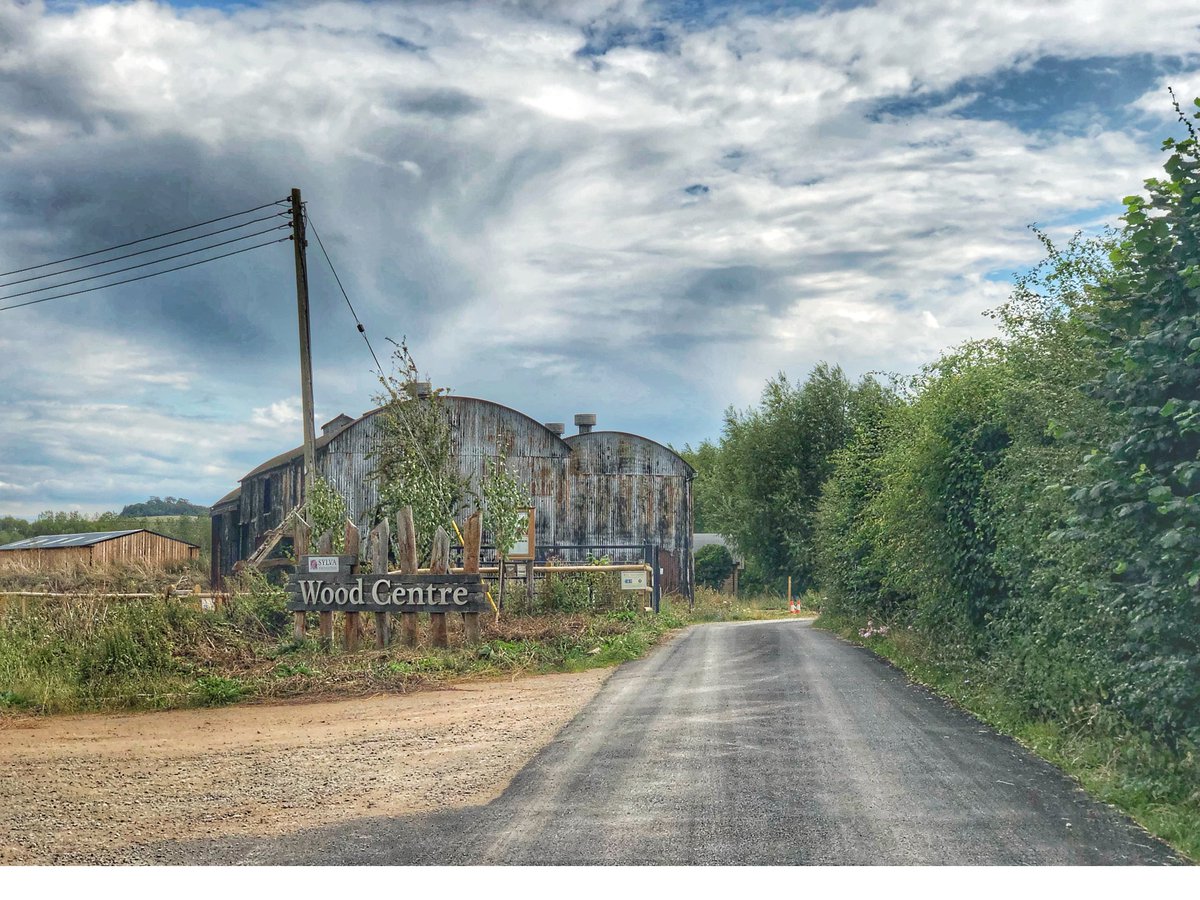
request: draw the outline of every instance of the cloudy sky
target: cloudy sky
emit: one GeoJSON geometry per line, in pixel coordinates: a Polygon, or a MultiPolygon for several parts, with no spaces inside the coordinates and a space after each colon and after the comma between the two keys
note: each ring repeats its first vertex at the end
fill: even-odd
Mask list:
{"type": "MultiPolygon", "coordinates": [[[[819,359],[839,363],[853,376],[873,369],[909,373],[950,345],[990,332],[983,312],[1007,295],[1013,274],[1039,258],[1032,222],[1059,236],[1117,221],[1121,200],[1161,166],[1161,138],[1178,131],[1165,86],[1200,95],[1200,6],[1192,0],[899,0],[895,2],[652,2],[308,3],[0,2],[0,271],[11,272],[276,201],[297,186],[378,352],[406,334],[418,363],[442,386],[516,407],[544,422],[595,411],[603,428],[633,431],[676,445],[718,436],[723,408],[750,405],[773,373],[803,376],[819,359]]],[[[263,458],[300,442],[292,245],[283,243],[160,277],[0,313],[0,513],[32,516],[45,509],[108,510],[158,493],[210,504],[263,458]]],[[[317,422],[373,407],[373,363],[315,243],[310,248],[317,422]]],[[[50,281],[12,283],[83,262],[0,277],[0,303],[50,281]]]]}

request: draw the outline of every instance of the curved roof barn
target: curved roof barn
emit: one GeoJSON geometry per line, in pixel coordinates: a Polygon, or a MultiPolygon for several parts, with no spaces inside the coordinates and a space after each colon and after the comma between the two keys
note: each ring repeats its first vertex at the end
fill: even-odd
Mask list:
{"type": "MultiPolygon", "coordinates": [[[[584,557],[589,548],[602,556],[610,548],[609,558],[634,557],[648,541],[661,550],[666,590],[691,592],[692,468],[672,450],[648,438],[627,433],[590,431],[591,425],[579,425],[586,432],[568,437],[515,409],[484,399],[448,395],[441,397],[450,425],[453,449],[460,473],[477,493],[488,463],[504,452],[509,466],[530,492],[534,505],[539,559],[551,554],[584,557]]],[[[268,459],[241,479],[241,486],[213,504],[214,579],[229,573],[237,560],[248,558],[259,542],[303,497],[303,449],[299,447],[268,459]]],[[[381,438],[379,408],[354,419],[342,415],[327,423],[315,444],[317,469],[346,498],[349,514],[364,530],[373,524],[379,499],[374,456],[381,438]]]]}

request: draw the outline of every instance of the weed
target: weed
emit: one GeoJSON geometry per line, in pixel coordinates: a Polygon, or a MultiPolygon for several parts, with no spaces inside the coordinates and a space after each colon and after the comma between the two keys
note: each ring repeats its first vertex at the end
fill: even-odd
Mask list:
{"type": "Polygon", "coordinates": [[[215,706],[224,705],[235,702],[243,697],[248,691],[245,685],[238,679],[219,676],[203,676],[196,679],[195,686],[197,705],[206,706],[215,706]]]}

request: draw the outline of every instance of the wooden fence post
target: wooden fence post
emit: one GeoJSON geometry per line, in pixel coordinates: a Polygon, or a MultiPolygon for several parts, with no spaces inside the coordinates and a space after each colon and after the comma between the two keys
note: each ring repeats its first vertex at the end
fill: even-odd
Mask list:
{"type": "MultiPolygon", "coordinates": [[[[415,529],[411,507],[404,507],[396,515],[398,554],[398,563],[401,574],[416,574],[419,566],[417,552],[415,529]]],[[[417,642],[417,613],[401,612],[401,639],[404,646],[415,647],[417,642]]]]}
{"type": "MultiPolygon", "coordinates": [[[[434,535],[430,569],[430,574],[449,574],[450,562],[450,542],[449,535],[440,525],[434,535]]],[[[433,647],[449,647],[446,613],[442,612],[430,612],[431,626],[431,641],[433,647]]]]}
{"type": "MultiPolygon", "coordinates": [[[[359,528],[348,518],[345,524],[345,554],[354,558],[350,574],[357,574],[361,572],[361,565],[359,561],[361,537],[359,528]]],[[[358,649],[360,630],[360,614],[355,611],[345,613],[343,642],[345,651],[352,652],[358,649]]]]}
{"type": "MultiPolygon", "coordinates": [[[[477,574],[479,570],[479,561],[482,532],[482,514],[477,511],[468,518],[465,529],[463,555],[463,570],[465,574],[477,574]]],[[[464,639],[467,646],[476,646],[481,642],[479,612],[463,613],[464,631],[464,639]]]]}
{"type": "MultiPolygon", "coordinates": [[[[310,548],[310,528],[297,513],[293,533],[293,549],[297,564],[297,573],[300,574],[300,568],[304,556],[309,554],[310,548]]],[[[293,611],[293,637],[296,642],[305,641],[307,633],[307,620],[305,611],[293,611]]]]}
{"type": "MultiPolygon", "coordinates": [[[[327,650],[332,649],[333,635],[333,611],[320,611],[319,616],[319,626],[322,646],[327,650]]],[[[318,538],[317,549],[319,555],[332,555],[333,549],[332,531],[327,531],[318,538]]]]}
{"type": "MultiPolygon", "coordinates": [[[[371,530],[369,551],[371,563],[371,570],[373,574],[386,575],[388,571],[387,567],[390,537],[390,530],[389,521],[385,518],[371,530]]],[[[390,638],[390,620],[388,612],[376,612],[374,616],[376,629],[376,649],[383,650],[388,646],[390,638]]]]}

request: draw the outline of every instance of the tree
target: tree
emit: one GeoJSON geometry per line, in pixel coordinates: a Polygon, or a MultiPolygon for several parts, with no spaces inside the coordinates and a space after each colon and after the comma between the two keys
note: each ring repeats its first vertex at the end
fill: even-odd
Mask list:
{"type": "Polygon", "coordinates": [[[696,533],[707,533],[713,531],[715,527],[710,509],[718,507],[721,503],[721,485],[717,478],[720,450],[720,446],[705,439],[694,449],[688,444],[678,454],[697,472],[693,482],[693,528],[696,533]]]}
{"type": "Polygon", "coordinates": [[[498,459],[487,461],[486,472],[481,488],[484,510],[484,526],[491,533],[500,561],[501,574],[499,603],[503,604],[505,587],[504,566],[513,547],[526,533],[528,519],[521,513],[533,504],[528,489],[508,467],[502,440],[498,440],[501,448],[498,459]]]}
{"type": "Polygon", "coordinates": [[[1136,676],[1128,679],[1119,691],[1124,711],[1172,742],[1184,734],[1200,743],[1200,149],[1195,128],[1175,103],[1188,137],[1163,142],[1169,153],[1164,176],[1146,181],[1147,195],[1125,197],[1124,238],[1112,255],[1114,271],[1100,283],[1088,322],[1090,335],[1105,368],[1088,386],[1119,423],[1116,438],[1095,448],[1073,484],[1080,526],[1091,534],[1128,534],[1121,557],[1113,561],[1112,608],[1126,610],[1131,623],[1123,649],[1136,676]]]}
{"type": "Polygon", "coordinates": [[[391,517],[406,505],[412,508],[419,553],[422,559],[430,556],[434,534],[439,526],[453,534],[453,516],[467,495],[469,485],[459,473],[453,446],[450,422],[441,401],[445,389],[418,391],[419,371],[404,341],[393,352],[394,372],[380,380],[385,392],[374,399],[381,404],[379,442],[374,452],[375,474],[379,484],[380,514],[391,517]]]}
{"type": "Polygon", "coordinates": [[[759,407],[740,412],[727,410],[720,445],[701,490],[708,522],[746,559],[749,575],[780,583],[791,574],[802,591],[812,586],[815,577],[813,531],[821,486],[833,470],[833,454],[851,438],[856,420],[874,410],[889,392],[869,375],[853,386],[839,367],[821,363],[814,368],[805,382],[793,385],[783,373],[767,383],[759,407]]]}
{"type": "Polygon", "coordinates": [[[735,561],[727,548],[720,544],[711,544],[699,549],[695,554],[695,577],[698,584],[718,591],[733,573],[736,565],[735,561]]]}
{"type": "Polygon", "coordinates": [[[318,475],[314,477],[311,493],[306,504],[311,546],[302,550],[297,550],[298,557],[304,553],[316,552],[317,544],[321,536],[331,531],[334,551],[341,554],[345,548],[345,531],[344,524],[347,518],[347,505],[344,499],[324,477],[318,475]]]}

